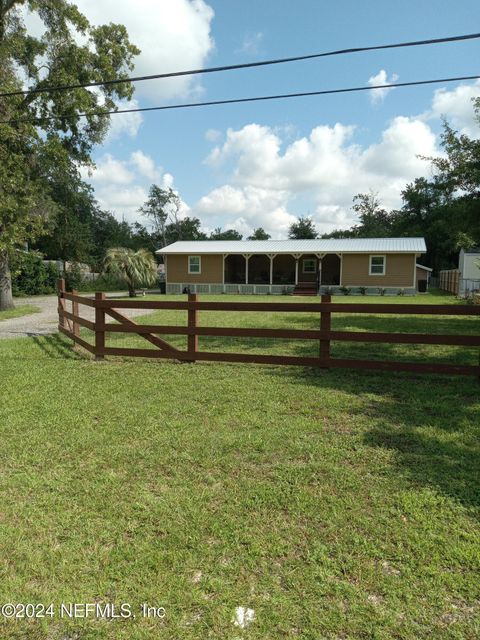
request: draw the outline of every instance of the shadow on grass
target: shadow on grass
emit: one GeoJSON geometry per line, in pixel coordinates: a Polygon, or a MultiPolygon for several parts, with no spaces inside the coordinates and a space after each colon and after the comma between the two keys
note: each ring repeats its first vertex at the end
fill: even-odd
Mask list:
{"type": "Polygon", "coordinates": [[[59,334],[45,335],[32,334],[30,336],[35,346],[41,350],[44,354],[50,358],[72,359],[77,360],[83,357],[73,349],[73,344],[62,338],[59,334]]]}
{"type": "Polygon", "coordinates": [[[421,376],[405,373],[393,373],[381,374],[363,371],[319,371],[312,369],[271,369],[271,376],[288,376],[291,380],[310,388],[322,404],[322,393],[327,390],[352,395],[352,405],[348,410],[358,428],[363,442],[370,447],[379,447],[394,452],[393,473],[398,473],[398,478],[414,485],[431,487],[446,496],[454,498],[468,507],[478,509],[480,505],[480,419],[480,386],[477,378],[435,376],[427,375],[421,376]]]}

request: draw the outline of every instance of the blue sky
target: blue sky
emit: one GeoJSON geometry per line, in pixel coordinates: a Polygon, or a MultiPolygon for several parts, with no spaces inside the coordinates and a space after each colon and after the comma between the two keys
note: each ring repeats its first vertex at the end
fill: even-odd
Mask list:
{"type": "MultiPolygon", "coordinates": [[[[113,128],[105,144],[95,150],[96,171],[89,177],[102,206],[130,221],[141,219],[137,212],[152,182],[175,187],[184,202],[184,215],[199,216],[206,231],[218,226],[237,229],[246,235],[255,226],[264,226],[274,238],[285,237],[290,222],[298,215],[311,215],[321,231],[348,226],[355,220],[350,204],[356,192],[374,190],[388,207],[400,205],[400,189],[417,176],[429,173],[429,166],[417,156],[438,154],[442,114],[468,135],[478,135],[470,100],[480,94],[480,82],[466,83],[398,89],[375,96],[370,93],[304,98],[280,101],[151,113],[140,116],[113,116],[113,128]]],[[[143,51],[137,62],[138,73],[152,73],[312,53],[334,49],[462,34],[478,30],[480,7],[478,0],[460,0],[456,3],[440,0],[368,1],[338,0],[334,2],[308,0],[288,1],[244,0],[77,0],[77,4],[93,22],[122,21],[143,51]]],[[[370,78],[405,81],[479,73],[480,40],[468,42],[357,54],[277,66],[215,74],[177,81],[138,83],[134,103],[141,106],[367,85],[370,78]]]]}

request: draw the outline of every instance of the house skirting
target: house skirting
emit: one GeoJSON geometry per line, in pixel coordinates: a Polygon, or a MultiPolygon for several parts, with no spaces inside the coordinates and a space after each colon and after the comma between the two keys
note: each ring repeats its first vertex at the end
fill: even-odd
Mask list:
{"type": "MultiPolygon", "coordinates": [[[[166,282],[166,294],[182,294],[185,288],[189,289],[191,293],[204,294],[233,294],[256,295],[288,295],[293,293],[295,285],[242,284],[224,284],[220,283],[216,284],[171,283],[166,282]]],[[[384,295],[399,295],[399,291],[403,291],[405,295],[415,295],[416,291],[415,287],[409,287],[400,289],[399,287],[385,287],[384,295]]],[[[320,286],[319,295],[326,293],[330,293],[334,295],[342,294],[341,286],[320,286]]],[[[380,295],[379,287],[367,287],[366,291],[366,295],[380,295]]],[[[350,287],[351,291],[351,295],[360,295],[360,287],[350,287]]]]}

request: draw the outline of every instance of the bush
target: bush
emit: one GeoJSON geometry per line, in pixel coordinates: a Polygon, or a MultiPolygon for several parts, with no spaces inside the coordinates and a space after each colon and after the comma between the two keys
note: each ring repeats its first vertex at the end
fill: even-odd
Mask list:
{"type": "Polygon", "coordinates": [[[362,296],[365,296],[367,291],[367,287],[361,286],[363,287],[359,287],[359,291],[362,296]]]}
{"type": "Polygon", "coordinates": [[[386,288],[381,287],[379,288],[378,289],[378,293],[382,296],[384,296],[386,292],[386,288]]]}
{"type": "Polygon", "coordinates": [[[340,287],[340,290],[343,295],[347,296],[351,294],[351,288],[349,287],[344,286],[340,287]]]}
{"type": "Polygon", "coordinates": [[[16,251],[11,258],[10,263],[10,267],[12,275],[12,288],[14,296],[50,294],[55,292],[59,273],[57,267],[52,263],[45,264],[40,256],[36,253],[29,253],[16,251]]]}
{"type": "Polygon", "coordinates": [[[398,292],[397,293],[398,296],[404,296],[406,292],[405,293],[405,288],[400,288],[398,292]]]}

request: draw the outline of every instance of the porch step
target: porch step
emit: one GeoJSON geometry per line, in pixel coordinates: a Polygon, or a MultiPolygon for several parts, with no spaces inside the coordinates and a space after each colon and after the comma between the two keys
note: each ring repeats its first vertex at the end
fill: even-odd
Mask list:
{"type": "Polygon", "coordinates": [[[300,283],[294,287],[293,295],[306,296],[314,296],[318,295],[316,287],[309,283],[308,284],[300,283]]]}

